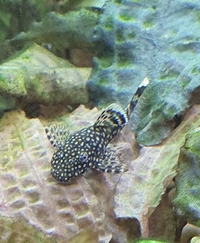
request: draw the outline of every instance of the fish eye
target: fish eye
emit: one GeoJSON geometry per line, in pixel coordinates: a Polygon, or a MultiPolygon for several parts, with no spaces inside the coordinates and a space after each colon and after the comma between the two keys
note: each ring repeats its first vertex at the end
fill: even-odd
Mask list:
{"type": "Polygon", "coordinates": [[[63,158],[63,154],[62,151],[59,151],[57,154],[58,158],[61,159],[63,158]]]}
{"type": "Polygon", "coordinates": [[[86,162],[88,155],[87,157],[87,153],[82,153],[84,154],[81,154],[79,158],[80,162],[84,163],[85,162],[86,162]]]}

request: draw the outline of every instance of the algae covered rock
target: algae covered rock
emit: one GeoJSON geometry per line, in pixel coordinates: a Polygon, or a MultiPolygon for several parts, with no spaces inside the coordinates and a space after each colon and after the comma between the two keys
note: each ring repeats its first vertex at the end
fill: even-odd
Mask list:
{"type": "Polygon", "coordinates": [[[59,242],[55,237],[53,238],[48,237],[44,234],[40,232],[35,228],[34,227],[29,225],[25,222],[22,220],[18,219],[18,220],[10,218],[0,216],[0,233],[1,231],[0,238],[0,242],[2,243],[13,242],[11,243],[26,242],[33,243],[37,242],[50,243],[59,243],[59,242]]]}
{"type": "Polygon", "coordinates": [[[186,141],[184,146],[181,150],[179,161],[178,173],[176,177],[177,195],[174,201],[177,213],[184,218],[188,222],[193,224],[199,227],[200,225],[200,134],[199,127],[196,127],[194,130],[187,134],[186,141]]]}
{"type": "Polygon", "coordinates": [[[124,152],[128,157],[130,162],[129,169],[126,173],[113,175],[94,171],[90,171],[74,179],[71,185],[64,186],[54,181],[50,173],[50,161],[54,151],[45,135],[45,126],[50,123],[61,121],[68,125],[69,131],[73,132],[94,123],[100,113],[96,108],[90,110],[81,105],[69,115],[58,107],[52,107],[51,111],[49,107],[43,107],[43,113],[38,118],[28,119],[21,110],[7,112],[0,122],[0,138],[3,142],[0,151],[0,215],[5,218],[5,221],[0,218],[0,229],[6,234],[12,232],[9,227],[16,226],[15,221],[21,220],[24,224],[28,223],[35,234],[21,235],[16,233],[18,227],[14,228],[12,237],[6,239],[12,239],[14,233],[18,240],[25,239],[30,241],[36,237],[38,230],[46,236],[42,240],[49,236],[53,240],[55,236],[59,243],[72,242],[108,242],[112,241],[118,243],[138,238],[142,232],[142,237],[150,238],[163,235],[168,239],[175,239],[175,220],[172,209],[164,196],[166,188],[176,173],[179,152],[185,141],[185,135],[199,125],[200,107],[190,110],[184,121],[167,141],[159,146],[143,148],[138,158],[133,161],[138,155],[138,148],[128,125],[113,143],[125,144],[124,152]],[[168,224],[172,226],[165,230],[164,226],[168,224]],[[9,219],[11,223],[7,225],[9,219]]]}
{"type": "MultiPolygon", "coordinates": [[[[60,114],[58,107],[51,111],[51,115],[47,115],[49,111],[49,106],[39,118],[28,119],[25,115],[23,111],[19,110],[6,113],[0,123],[0,139],[4,142],[0,149],[0,216],[5,218],[5,221],[0,219],[0,232],[5,232],[8,239],[12,239],[15,234],[18,241],[4,241],[16,243],[21,242],[23,238],[28,242],[38,242],[36,241],[31,241],[34,235],[30,234],[26,235],[16,233],[17,229],[24,229],[16,224],[13,221],[21,220],[24,225],[28,224],[31,228],[31,232],[35,232],[35,237],[41,232],[45,240],[48,236],[50,241],[56,238],[54,242],[64,243],[85,242],[89,243],[100,242],[109,243],[112,238],[116,239],[120,237],[125,243],[128,224],[123,224],[124,228],[120,226],[120,222],[115,219],[112,208],[116,185],[119,179],[120,174],[113,175],[90,170],[86,173],[74,179],[70,185],[64,185],[60,184],[53,179],[50,173],[50,161],[54,151],[47,138],[45,132],[45,125],[52,123],[52,115],[55,123],[61,121],[68,125],[70,132],[77,130],[94,123],[100,113],[96,108],[89,110],[82,105],[69,114],[60,114]],[[11,231],[12,237],[7,236],[11,231]],[[12,221],[8,225],[7,221],[12,221]],[[10,229],[12,226],[17,228],[10,229]]],[[[128,146],[125,150],[128,154],[131,149],[129,144],[126,142],[127,136],[121,134],[120,141],[128,146]]],[[[123,241],[113,240],[113,242],[120,243],[123,241]]],[[[41,242],[47,242],[43,239],[41,236],[41,242]]],[[[131,133],[129,129],[129,139],[131,133]]]]}
{"type": "Polygon", "coordinates": [[[8,111],[14,109],[16,105],[16,100],[15,98],[8,95],[0,95],[0,118],[3,115],[4,111],[8,111]]]}
{"type": "Polygon", "coordinates": [[[168,136],[175,126],[173,119],[176,115],[182,114],[192,104],[199,103],[199,81],[200,77],[199,72],[200,68],[199,63],[200,56],[198,38],[199,23],[198,12],[200,7],[200,3],[196,1],[189,2],[184,0],[174,1],[127,1],[123,0],[121,1],[107,1],[104,6],[98,25],[95,29],[94,39],[101,40],[105,48],[101,55],[94,59],[94,68],[91,76],[87,84],[90,95],[90,99],[99,105],[112,102],[118,102],[126,106],[131,98],[138,85],[144,77],[148,77],[152,81],[150,85],[139,102],[130,122],[137,135],[138,142],[145,145],[153,145],[159,143],[168,136]],[[191,99],[194,93],[198,94],[195,99],[191,99]]]}
{"type": "Polygon", "coordinates": [[[95,50],[93,41],[92,40],[94,28],[97,22],[98,18],[98,12],[89,10],[83,8],[78,11],[70,11],[63,15],[55,12],[50,12],[44,17],[42,21],[33,25],[27,33],[22,32],[11,39],[10,43],[15,44],[21,44],[33,41],[39,44],[47,43],[51,45],[58,50],[62,50],[66,48],[76,48],[83,49],[87,51],[95,50]]]}
{"type": "Polygon", "coordinates": [[[102,8],[102,7],[104,4],[106,0],[67,0],[66,2],[65,0],[64,6],[62,6],[63,8],[68,10],[75,9],[80,9],[82,7],[98,9],[98,8],[102,8]]]}
{"type": "Polygon", "coordinates": [[[169,80],[150,84],[146,89],[143,95],[139,101],[134,111],[131,115],[129,123],[130,123],[137,136],[138,143],[145,145],[152,145],[159,144],[164,139],[168,137],[171,132],[182,120],[182,114],[193,104],[200,102],[199,96],[200,97],[199,87],[200,85],[198,77],[193,77],[190,81],[182,75],[175,80],[169,80]]]}
{"type": "MultiPolygon", "coordinates": [[[[2,119],[0,125],[0,137],[3,142],[0,151],[0,182],[0,233],[0,242],[11,242],[15,243],[22,242],[81,242],[98,242],[98,237],[104,237],[110,233],[105,231],[103,220],[106,214],[99,211],[98,200],[87,181],[83,176],[78,179],[82,180],[77,184],[75,181],[70,187],[63,186],[55,182],[50,175],[50,161],[53,151],[47,139],[44,131],[45,129],[42,120],[36,119],[27,119],[21,110],[6,113],[2,119]]],[[[89,111],[90,116],[94,115],[98,110],[89,111]]]]}
{"type": "Polygon", "coordinates": [[[14,53],[18,50],[18,46],[8,46],[7,40],[12,38],[22,31],[28,31],[31,25],[35,21],[40,21],[46,14],[48,12],[52,9],[55,4],[54,0],[46,1],[35,0],[33,1],[20,1],[10,0],[8,1],[0,0],[0,6],[1,4],[0,13],[0,29],[1,27],[0,36],[0,63],[7,58],[13,53],[14,53]]]}
{"type": "MultiPolygon", "coordinates": [[[[51,12],[44,17],[42,21],[33,25],[26,33],[22,32],[11,39],[10,43],[19,44],[34,41],[40,44],[47,44],[61,51],[67,48],[71,50],[76,49],[83,50],[96,56],[93,61],[94,65],[91,76],[87,83],[87,89],[89,93],[89,99],[94,105],[105,106],[109,103],[116,102],[126,106],[142,80],[147,77],[151,80],[151,84],[139,102],[138,106],[130,121],[140,144],[149,145],[158,144],[167,137],[177,124],[173,119],[186,111],[193,104],[199,103],[199,80],[200,76],[198,35],[199,27],[199,12],[200,4],[197,0],[189,3],[185,0],[172,1],[130,1],[120,0],[122,1],[106,1],[100,11],[86,8],[70,11],[64,14],[51,12]]],[[[47,104],[49,100],[53,99],[52,103],[60,103],[65,89],[56,88],[63,82],[54,82],[55,94],[55,99],[49,94],[40,101],[41,95],[39,91],[50,87],[42,86],[47,80],[64,79],[65,71],[58,70],[54,72],[39,72],[33,79],[42,80],[42,85],[35,86],[35,82],[30,82],[27,87],[31,98],[47,104]]],[[[76,6],[87,6],[91,4],[84,1],[76,6]]],[[[81,95],[79,103],[85,103],[83,96],[81,95]]],[[[22,92],[26,92],[21,82],[22,92]]],[[[80,94],[79,90],[71,94],[80,94]]],[[[74,103],[71,99],[65,102],[74,103]]],[[[23,72],[19,71],[19,75],[23,76],[23,72]]],[[[96,7],[96,1],[93,6],[96,7]]]]}
{"type": "MultiPolygon", "coordinates": [[[[166,190],[173,179],[177,174],[177,170],[179,171],[180,152],[182,147],[184,147],[186,139],[186,134],[192,133],[196,129],[199,127],[200,115],[200,106],[196,105],[189,110],[186,114],[183,121],[177,129],[173,131],[171,135],[161,144],[157,146],[147,147],[142,148],[140,151],[139,157],[129,163],[129,170],[121,176],[118,184],[116,187],[116,193],[114,197],[114,210],[116,217],[120,219],[127,218],[132,218],[137,219],[140,223],[142,237],[146,238],[155,237],[159,234],[162,239],[166,239],[171,242],[175,242],[175,238],[176,224],[174,211],[166,190]]],[[[184,202],[188,197],[188,201],[190,200],[185,192],[189,186],[188,183],[189,179],[184,176],[178,185],[183,189],[177,189],[182,191],[180,195],[179,199],[183,198],[184,202]],[[185,184],[187,185],[185,189],[185,184]]],[[[177,178],[182,175],[180,170],[180,174],[177,178]]],[[[185,211],[181,212],[184,216],[185,211]]],[[[186,171],[190,170],[188,167],[186,171]]]]}
{"type": "MultiPolygon", "coordinates": [[[[167,241],[163,241],[150,239],[146,239],[142,240],[139,240],[134,243],[169,243],[167,241]]],[[[131,243],[131,242],[130,241],[130,243],[131,243]]]]}
{"type": "MultiPolygon", "coordinates": [[[[112,101],[118,101],[126,106],[136,87],[144,77],[148,77],[152,81],[165,81],[170,80],[173,82],[184,72],[186,68],[198,66],[198,44],[195,40],[198,35],[199,24],[197,15],[200,4],[197,0],[187,5],[187,1],[181,0],[174,2],[168,1],[150,1],[146,0],[140,1],[107,1],[104,6],[94,33],[94,40],[101,41],[105,48],[99,57],[94,60],[94,69],[90,80],[88,86],[91,91],[91,97],[97,103],[102,96],[101,103],[106,103],[112,101]],[[192,50],[196,51],[195,59],[192,50]],[[190,36],[187,35],[190,28],[190,36]],[[181,22],[186,24],[179,24],[181,22]]],[[[195,76],[191,74],[188,76],[195,76]]]]}
{"type": "Polygon", "coordinates": [[[9,60],[0,65],[0,92],[18,98],[22,98],[26,101],[42,104],[53,105],[60,103],[71,105],[83,103],[88,103],[88,95],[86,89],[86,82],[90,74],[90,68],[76,68],[70,63],[55,56],[45,49],[35,44],[32,44],[13,57],[9,60]]]}

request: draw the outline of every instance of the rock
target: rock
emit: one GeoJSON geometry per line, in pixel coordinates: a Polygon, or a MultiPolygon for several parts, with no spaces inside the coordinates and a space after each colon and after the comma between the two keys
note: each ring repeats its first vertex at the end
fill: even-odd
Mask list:
{"type": "Polygon", "coordinates": [[[13,97],[20,98],[27,102],[32,102],[47,105],[55,105],[59,103],[64,103],[67,105],[72,105],[88,102],[88,96],[86,88],[86,82],[90,74],[91,70],[90,68],[76,68],[70,63],[55,56],[45,49],[35,44],[32,44],[6,62],[3,63],[0,67],[0,92],[4,94],[5,93],[13,97]]]}
{"type": "Polygon", "coordinates": [[[54,12],[50,12],[46,15],[42,21],[33,25],[28,32],[24,33],[23,31],[10,40],[10,44],[21,44],[34,41],[39,44],[47,43],[51,45],[58,50],[62,50],[66,48],[76,48],[81,49],[86,51],[90,51],[91,49],[95,50],[94,45],[92,39],[94,26],[96,25],[98,18],[98,12],[93,11],[82,8],[80,11],[70,11],[63,15],[54,12]]]}
{"type": "Polygon", "coordinates": [[[190,242],[191,243],[200,243],[200,237],[193,237],[190,242]]]}
{"type": "MultiPolygon", "coordinates": [[[[89,93],[89,99],[85,100],[81,94],[79,100],[74,102],[84,103],[89,100],[91,105],[105,106],[109,103],[114,102],[127,106],[138,85],[145,77],[149,78],[151,83],[144,93],[129,121],[139,143],[145,145],[153,145],[161,143],[181,121],[181,117],[190,106],[200,102],[200,88],[199,43],[198,39],[199,23],[199,12],[200,4],[197,0],[190,2],[185,0],[171,1],[150,1],[144,0],[139,2],[128,0],[106,1],[101,13],[97,11],[92,11],[84,8],[78,11],[70,11],[63,15],[50,12],[40,23],[36,24],[26,33],[21,33],[12,39],[11,43],[23,43],[29,41],[51,44],[55,48],[62,50],[69,48],[72,54],[73,49],[91,53],[96,56],[93,61],[94,65],[91,76],[87,83],[87,89],[89,93]]],[[[64,83],[60,81],[61,91],[57,86],[58,82],[50,82],[52,86],[43,86],[44,82],[56,79],[58,74],[58,80],[64,80],[65,71],[59,70],[59,74],[52,72],[40,71],[33,77],[37,80],[42,80],[42,86],[39,82],[39,90],[48,89],[44,96],[37,90],[34,82],[28,86],[30,98],[48,104],[61,103],[64,95],[69,96],[63,88],[64,83]],[[52,89],[54,93],[55,97],[52,96],[52,89]]],[[[70,92],[78,99],[80,90],[74,92],[70,92]]],[[[74,104],[71,97],[65,103],[74,104]]],[[[22,93],[27,91],[21,82],[22,93]]],[[[19,70],[19,75],[23,80],[23,72],[19,70]]],[[[78,61],[78,66],[84,63],[78,61]]],[[[14,87],[15,90],[20,87],[14,87]]]]}
{"type": "Polygon", "coordinates": [[[197,0],[191,3],[181,0],[175,2],[167,1],[151,1],[146,0],[138,2],[121,0],[122,1],[106,1],[99,19],[99,23],[95,29],[94,40],[102,43],[102,49],[100,54],[94,61],[94,68],[88,84],[91,99],[98,105],[106,104],[110,102],[118,102],[126,106],[131,98],[139,83],[147,76],[153,82],[162,82],[169,81],[173,84],[180,75],[182,76],[179,82],[183,82],[183,88],[186,81],[188,82],[198,74],[199,67],[198,63],[199,57],[197,36],[199,25],[197,19],[197,15],[200,4],[197,0]],[[195,59],[193,53],[193,52],[195,52],[195,59]]]}
{"type": "Polygon", "coordinates": [[[200,225],[200,203],[199,205],[200,199],[200,159],[200,132],[198,127],[194,130],[187,134],[185,144],[181,151],[179,158],[179,164],[178,173],[176,177],[176,184],[177,190],[176,197],[174,203],[176,210],[177,214],[185,218],[187,222],[199,227],[200,225]]]}
{"type": "Polygon", "coordinates": [[[192,104],[199,103],[199,79],[195,77],[191,78],[190,82],[181,75],[175,80],[167,80],[163,82],[158,82],[150,84],[145,90],[143,95],[139,101],[133,113],[131,114],[129,122],[137,135],[137,139],[138,143],[149,146],[161,143],[163,139],[167,138],[172,131],[181,121],[183,116],[185,112],[192,104]]]}
{"type": "Polygon", "coordinates": [[[6,95],[0,95],[0,118],[3,115],[4,111],[8,111],[14,109],[16,104],[16,99],[10,96],[6,95]]]}
{"type": "Polygon", "coordinates": [[[200,68],[199,63],[199,50],[198,31],[199,27],[198,14],[200,4],[197,0],[189,4],[187,1],[181,0],[174,2],[168,1],[149,1],[145,0],[140,2],[123,0],[121,1],[107,1],[103,8],[94,37],[97,41],[101,40],[105,50],[94,61],[94,68],[91,76],[87,84],[91,100],[97,105],[102,105],[113,102],[117,102],[126,106],[134,93],[139,83],[146,77],[150,78],[151,84],[144,93],[130,121],[133,129],[136,133],[138,142],[144,145],[151,145],[158,144],[167,137],[176,125],[172,119],[178,115],[183,114],[187,108],[192,104],[199,103],[199,73],[200,68]],[[191,97],[195,94],[196,98],[195,100],[191,97]]]}

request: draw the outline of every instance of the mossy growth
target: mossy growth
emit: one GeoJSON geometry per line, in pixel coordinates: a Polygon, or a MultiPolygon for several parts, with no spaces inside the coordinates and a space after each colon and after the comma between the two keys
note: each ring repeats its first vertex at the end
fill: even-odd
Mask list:
{"type": "Polygon", "coordinates": [[[60,243],[58,242],[60,241],[53,237],[51,238],[40,232],[35,228],[20,220],[15,220],[0,216],[0,231],[1,233],[0,238],[0,242],[3,243],[11,242],[14,243],[27,243],[25,242],[34,243],[60,243]]]}
{"type": "Polygon", "coordinates": [[[125,21],[131,21],[135,19],[131,16],[127,14],[120,14],[119,17],[120,20],[125,21]]]}
{"type": "MultiPolygon", "coordinates": [[[[65,243],[66,241],[62,239],[57,236],[56,237],[47,235],[39,231],[34,227],[21,220],[16,220],[9,218],[0,216],[0,242],[3,243],[35,243],[65,243]]],[[[98,234],[92,230],[87,228],[68,240],[67,241],[69,243],[75,243],[79,242],[86,243],[90,243],[97,242],[98,240],[98,234]]]]}
{"type": "Polygon", "coordinates": [[[144,21],[143,23],[143,27],[146,29],[153,27],[154,23],[154,19],[151,15],[151,17],[147,17],[144,21]]]}
{"type": "Polygon", "coordinates": [[[199,74],[200,72],[200,67],[198,66],[194,66],[196,67],[192,67],[190,71],[192,74],[199,74]]]}
{"type": "Polygon", "coordinates": [[[137,243],[169,243],[165,241],[156,240],[146,239],[145,240],[141,240],[134,242],[137,243]]]}
{"type": "Polygon", "coordinates": [[[154,12],[156,9],[157,8],[156,5],[153,5],[151,8],[152,11],[154,12]]]}
{"type": "Polygon", "coordinates": [[[111,57],[107,56],[105,57],[100,58],[102,59],[98,59],[99,63],[98,61],[99,67],[100,68],[106,68],[110,67],[113,63],[113,57],[109,56],[111,57]]]}
{"type": "Polygon", "coordinates": [[[135,56],[134,55],[134,51],[132,50],[128,51],[130,52],[126,51],[126,48],[122,47],[120,47],[122,48],[118,50],[118,54],[116,58],[116,66],[119,68],[123,67],[127,67],[133,65],[135,56]]]}
{"type": "Polygon", "coordinates": [[[121,30],[116,30],[116,39],[117,43],[123,43],[124,39],[123,31],[120,29],[121,30]]]}
{"type": "Polygon", "coordinates": [[[186,138],[187,139],[184,147],[189,151],[200,157],[200,131],[198,131],[187,135],[186,138]]]}
{"type": "Polygon", "coordinates": [[[119,58],[117,63],[117,67],[119,68],[131,66],[132,64],[132,63],[129,59],[123,58],[119,58]]]}
{"type": "Polygon", "coordinates": [[[115,0],[116,5],[117,4],[121,4],[122,0],[115,0]]]}
{"type": "Polygon", "coordinates": [[[160,79],[163,80],[167,79],[167,80],[171,78],[175,78],[179,76],[180,73],[177,71],[173,69],[167,69],[162,73],[161,74],[160,79]]]}
{"type": "Polygon", "coordinates": [[[98,80],[98,83],[101,85],[107,85],[108,84],[108,80],[106,78],[102,78],[98,80]]]}
{"type": "Polygon", "coordinates": [[[200,212],[200,172],[200,130],[197,129],[186,135],[186,141],[184,146],[181,151],[179,158],[179,164],[178,173],[176,177],[177,195],[174,201],[174,204],[178,214],[185,217],[186,221],[192,223],[197,226],[200,227],[200,222],[199,218],[200,212]]]}
{"type": "MultiPolygon", "coordinates": [[[[195,14],[198,22],[200,23],[200,12],[199,11],[195,11],[195,14]]],[[[194,10],[193,9],[193,11],[194,11],[194,10]]]]}
{"type": "Polygon", "coordinates": [[[104,28],[108,30],[113,30],[114,26],[113,18],[114,17],[110,16],[108,17],[107,17],[104,23],[104,28]]]}

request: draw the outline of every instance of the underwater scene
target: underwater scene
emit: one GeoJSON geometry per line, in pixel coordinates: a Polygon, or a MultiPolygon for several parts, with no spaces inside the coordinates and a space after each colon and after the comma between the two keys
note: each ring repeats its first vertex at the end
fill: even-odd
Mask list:
{"type": "Polygon", "coordinates": [[[0,0],[0,243],[200,243],[200,1],[196,0],[22,0],[0,0]]]}

